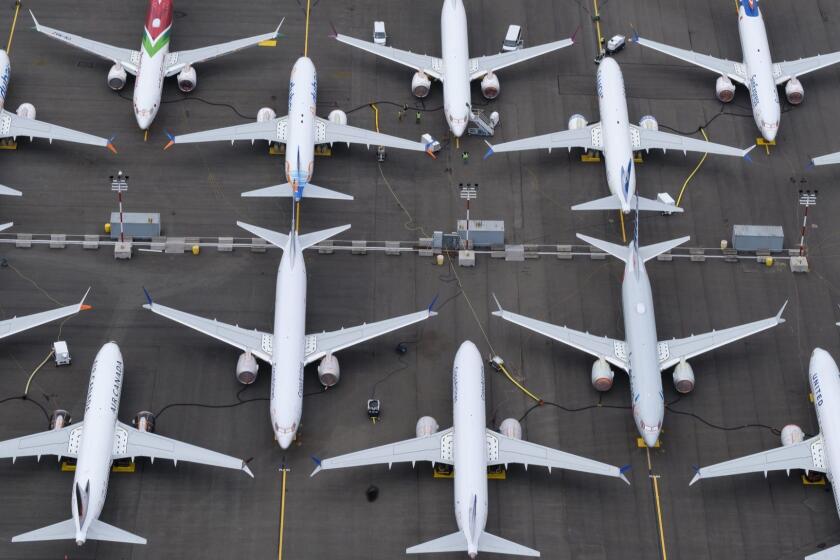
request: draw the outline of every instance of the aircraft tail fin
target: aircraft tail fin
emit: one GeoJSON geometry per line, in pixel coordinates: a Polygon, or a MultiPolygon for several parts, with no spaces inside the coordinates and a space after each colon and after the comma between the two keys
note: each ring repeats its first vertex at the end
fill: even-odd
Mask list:
{"type": "Polygon", "coordinates": [[[540,552],[516,543],[491,534],[484,531],[479,538],[478,551],[483,552],[504,554],[535,557],[540,557],[540,552]]]}
{"type": "MultiPolygon", "coordinates": [[[[637,206],[639,211],[654,211],[672,213],[678,213],[683,212],[683,209],[670,204],[663,203],[656,200],[633,196],[628,206],[637,206]]],[[[597,210],[605,211],[608,210],[623,210],[620,200],[615,196],[611,195],[606,197],[588,202],[572,206],[572,210],[578,211],[597,210]]]]}
{"type": "Polygon", "coordinates": [[[345,225],[309,233],[297,236],[300,249],[303,250],[330,238],[344,231],[348,230],[352,226],[348,224],[345,225]]]}
{"type": "MultiPolygon", "coordinates": [[[[64,521],[39,529],[13,537],[11,542],[26,542],[60,540],[77,540],[77,535],[74,519],[69,519],[64,521]]],[[[104,541],[119,542],[135,544],[146,544],[147,539],[105,523],[97,519],[92,522],[86,535],[87,539],[104,541]]]]}
{"type": "MultiPolygon", "coordinates": [[[[463,532],[456,532],[406,549],[406,554],[432,553],[455,552],[469,551],[467,541],[463,532]]],[[[477,552],[483,552],[536,557],[540,556],[540,552],[483,531],[479,539],[477,552]]]]}
{"type": "MultiPolygon", "coordinates": [[[[241,197],[294,197],[292,185],[288,183],[283,184],[267,187],[249,191],[242,193],[241,197]]],[[[328,189],[309,183],[307,183],[302,195],[305,198],[329,199],[338,200],[353,200],[352,196],[328,189]]]]}
{"type": "Polygon", "coordinates": [[[284,249],[287,247],[289,239],[289,235],[270,230],[256,226],[251,225],[243,222],[237,221],[237,225],[256,236],[261,238],[278,247],[284,249]]]}
{"type": "Polygon", "coordinates": [[[628,247],[604,241],[581,234],[577,234],[577,237],[583,241],[607,253],[624,262],[627,262],[630,254],[630,250],[628,247]]]}
{"type": "Polygon", "coordinates": [[[662,254],[667,252],[680,245],[687,242],[691,238],[688,236],[680,238],[642,247],[639,248],[639,255],[643,262],[646,262],[662,254]]]}

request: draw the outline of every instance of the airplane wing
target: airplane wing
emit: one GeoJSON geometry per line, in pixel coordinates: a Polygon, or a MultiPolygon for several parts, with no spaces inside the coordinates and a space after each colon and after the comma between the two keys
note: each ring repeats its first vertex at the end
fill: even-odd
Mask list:
{"type": "Polygon", "coordinates": [[[658,350],[660,361],[660,367],[663,371],[683,361],[771,328],[785,322],[781,316],[787,304],[786,301],[776,316],[766,319],[726,329],[714,331],[685,338],[658,342],[658,350]]]}
{"type": "Polygon", "coordinates": [[[629,367],[624,342],[606,337],[600,337],[561,326],[556,325],[534,319],[518,314],[503,310],[497,300],[498,310],[493,312],[492,314],[513,323],[590,354],[598,358],[603,358],[608,362],[626,371],[629,367]]]}
{"type": "Polygon", "coordinates": [[[157,459],[166,459],[174,461],[177,466],[177,461],[184,461],[219,467],[241,470],[253,478],[253,474],[243,460],[155,434],[139,430],[121,422],[117,422],[117,428],[115,433],[114,450],[112,454],[113,459],[131,458],[133,462],[136,457],[148,457],[153,461],[157,459]]]}
{"type": "Polygon", "coordinates": [[[324,470],[379,464],[387,464],[390,468],[393,463],[409,462],[413,464],[417,461],[429,461],[433,463],[453,464],[454,458],[453,454],[454,432],[453,427],[424,437],[414,438],[321,460],[313,457],[317,466],[309,476],[313,476],[324,470]]]}
{"type": "Polygon", "coordinates": [[[470,80],[474,80],[482,77],[486,74],[563,48],[570,46],[574,44],[573,38],[571,38],[540,45],[497,54],[478,57],[469,60],[470,80]]]}
{"type": "Polygon", "coordinates": [[[83,304],[90,290],[90,287],[84,295],[81,301],[77,304],[72,305],[47,311],[0,321],[0,339],[28,330],[47,323],[73,315],[81,311],[91,309],[91,306],[83,304]]]}
{"type": "Polygon", "coordinates": [[[83,428],[83,422],[79,422],[58,430],[51,430],[35,434],[12,439],[0,442],[0,458],[10,458],[14,460],[20,457],[28,457],[35,456],[40,460],[41,455],[57,455],[60,461],[61,457],[76,457],[83,428]]]}
{"type": "Polygon", "coordinates": [[[674,47],[661,43],[647,39],[642,38],[637,35],[633,39],[634,42],[679,59],[728,77],[734,81],[743,84],[746,82],[746,73],[743,64],[727,60],[721,59],[687,50],[674,47]]]}
{"type": "Polygon", "coordinates": [[[50,143],[54,140],[64,141],[106,147],[115,152],[114,148],[109,139],[92,135],[38,120],[22,117],[3,109],[0,113],[0,137],[23,137],[48,139],[50,143]]]}
{"type": "Polygon", "coordinates": [[[603,142],[602,131],[600,123],[595,123],[579,129],[567,130],[492,145],[487,141],[489,148],[484,157],[485,159],[495,153],[542,149],[547,149],[550,153],[553,148],[577,148],[603,150],[603,142]]]}
{"type": "Polygon", "coordinates": [[[693,484],[702,478],[708,478],[758,472],[766,473],[770,471],[800,469],[825,473],[826,469],[822,436],[818,435],[799,443],[780,447],[698,469],[690,484],[693,484]]]}
{"type": "Polygon", "coordinates": [[[285,143],[287,139],[288,129],[288,117],[284,116],[262,122],[256,122],[181,135],[169,136],[170,141],[165,148],[169,148],[172,144],[189,143],[196,143],[220,141],[230,141],[232,145],[237,140],[251,141],[260,140],[285,143]]]}
{"type": "Polygon", "coordinates": [[[221,341],[246,352],[250,352],[255,356],[270,363],[273,338],[271,334],[255,330],[249,330],[236,326],[217,321],[204,318],[154,303],[147,294],[148,303],[142,306],[155,313],[221,341]]]}
{"type": "Polygon", "coordinates": [[[840,51],[837,52],[805,58],[794,61],[787,61],[779,63],[774,63],[773,68],[775,83],[778,85],[808,73],[836,64],[840,62],[840,51]]]}
{"type": "Polygon", "coordinates": [[[742,150],[737,148],[658,130],[651,130],[634,125],[630,125],[632,142],[634,151],[656,149],[681,151],[685,153],[689,151],[739,157],[746,157],[749,152],[754,149],[755,145],[742,150]]]}
{"type": "Polygon", "coordinates": [[[368,147],[372,145],[419,151],[428,151],[429,147],[422,142],[409,140],[373,131],[347,125],[338,124],[316,116],[315,123],[315,144],[321,144],[339,142],[362,144],[368,147]]]}
{"type": "Polygon", "coordinates": [[[136,75],[140,59],[140,52],[128,49],[120,48],[48,27],[39,24],[32,11],[30,11],[36,30],[52,38],[73,46],[82,50],[122,65],[129,74],[136,75]]]}
{"type": "Polygon", "coordinates": [[[402,50],[387,46],[377,44],[336,33],[333,37],[338,41],[355,47],[425,73],[431,77],[440,80],[442,79],[443,62],[442,59],[427,55],[423,55],[402,50]]]}
{"type": "Polygon", "coordinates": [[[325,356],[407,326],[437,315],[430,307],[428,309],[409,314],[372,323],[367,323],[354,327],[341,329],[336,331],[307,335],[305,345],[306,349],[304,363],[309,364],[325,356]]]}
{"type": "Polygon", "coordinates": [[[623,473],[630,467],[621,468],[519,439],[510,438],[492,430],[486,429],[488,460],[489,465],[507,465],[513,463],[523,464],[526,468],[531,465],[537,465],[546,467],[550,470],[556,468],[571,470],[605,476],[621,478],[625,483],[630,484],[623,473]]]}
{"type": "Polygon", "coordinates": [[[813,158],[811,161],[812,165],[817,166],[837,164],[840,163],[840,152],[830,154],[813,158]]]}
{"type": "Polygon", "coordinates": [[[166,60],[166,77],[171,76],[181,71],[184,67],[207,61],[225,55],[256,45],[264,41],[275,39],[279,36],[279,32],[285,17],[273,32],[236,40],[211,46],[195,49],[169,53],[166,60]]]}

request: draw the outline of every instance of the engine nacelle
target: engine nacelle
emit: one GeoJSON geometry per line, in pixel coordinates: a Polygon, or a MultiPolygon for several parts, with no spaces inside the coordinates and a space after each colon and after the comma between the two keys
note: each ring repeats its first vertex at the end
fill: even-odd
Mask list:
{"type": "Polygon", "coordinates": [[[695,376],[692,367],[685,360],[681,360],[676,366],[673,373],[673,382],[676,389],[679,393],[684,394],[690,393],[694,389],[695,383],[695,376]]]}
{"type": "Polygon", "coordinates": [[[519,421],[514,418],[507,418],[501,423],[499,431],[505,436],[513,439],[520,440],[522,439],[522,427],[519,421]]]}
{"type": "Polygon", "coordinates": [[[110,88],[115,91],[119,91],[123,89],[127,80],[127,73],[121,64],[117,63],[110,68],[107,78],[107,83],[110,88]]]}
{"type": "Polygon", "coordinates": [[[276,112],[272,108],[268,107],[263,107],[258,111],[257,116],[257,122],[261,123],[270,121],[276,118],[276,112]]]}
{"type": "Polygon", "coordinates": [[[721,76],[717,78],[715,88],[716,96],[718,100],[724,103],[729,103],[734,99],[735,93],[735,86],[729,78],[725,76],[721,76]]]}
{"type": "Polygon", "coordinates": [[[256,381],[258,374],[258,364],[255,358],[250,352],[244,352],[239,356],[236,366],[236,377],[238,382],[244,385],[248,385],[252,384],[256,381]]]}
{"type": "Polygon", "coordinates": [[[588,125],[588,121],[583,115],[579,114],[574,114],[569,118],[568,125],[568,130],[576,130],[584,128],[588,125]]]}
{"type": "Polygon", "coordinates": [[[788,446],[800,443],[804,440],[804,432],[799,426],[792,424],[787,424],[781,431],[781,442],[783,446],[788,446]]]}
{"type": "Polygon", "coordinates": [[[413,95],[418,98],[424,98],[428,96],[431,86],[431,80],[424,72],[417,71],[412,78],[411,87],[413,95]]]}
{"type": "Polygon", "coordinates": [[[181,91],[185,93],[188,93],[194,90],[197,85],[197,74],[194,68],[190,66],[185,66],[179,73],[177,77],[178,86],[181,91]]]}
{"type": "Polygon", "coordinates": [[[60,430],[65,427],[70,425],[72,420],[70,415],[68,411],[62,409],[58,409],[53,412],[50,418],[50,430],[60,430]]]}
{"type": "Polygon", "coordinates": [[[317,370],[319,380],[324,387],[331,387],[337,384],[340,378],[340,370],[339,363],[336,357],[331,354],[327,354],[319,363],[317,370]]]}
{"type": "Polygon", "coordinates": [[[347,125],[348,119],[347,114],[343,111],[339,109],[334,109],[329,113],[328,118],[329,121],[340,125],[347,125]]]}
{"type": "Polygon", "coordinates": [[[416,428],[416,437],[420,438],[424,437],[428,437],[435,433],[439,430],[439,426],[435,418],[428,416],[423,416],[417,421],[416,428]]]}
{"type": "Polygon", "coordinates": [[[500,92],[500,82],[497,76],[493,72],[488,72],[482,79],[480,86],[482,94],[486,99],[491,100],[497,98],[500,92]]]}
{"type": "Polygon", "coordinates": [[[646,115],[641,118],[639,122],[639,126],[643,129],[655,131],[658,131],[658,122],[654,116],[650,115],[646,115]]]}
{"type": "Polygon", "coordinates": [[[16,109],[16,114],[22,118],[27,119],[34,120],[36,117],[36,110],[33,104],[29,103],[23,103],[16,109]]]}
{"type": "Polygon", "coordinates": [[[785,94],[788,102],[792,105],[800,105],[804,100],[804,88],[799,80],[795,78],[791,78],[785,85],[785,94]]]}
{"type": "Polygon", "coordinates": [[[614,373],[609,364],[605,359],[601,358],[593,363],[591,374],[591,383],[595,389],[602,392],[607,391],[612,387],[614,379],[614,373]]]}
{"type": "Polygon", "coordinates": [[[133,426],[138,430],[143,432],[154,433],[156,419],[154,413],[147,411],[139,411],[133,420],[133,426]]]}

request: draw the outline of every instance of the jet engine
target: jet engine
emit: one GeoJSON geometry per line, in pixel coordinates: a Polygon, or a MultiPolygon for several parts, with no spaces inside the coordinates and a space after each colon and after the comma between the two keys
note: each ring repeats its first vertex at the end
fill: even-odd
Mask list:
{"type": "Polygon", "coordinates": [[[517,419],[511,418],[507,418],[501,423],[499,431],[505,436],[513,439],[520,440],[522,439],[522,428],[520,423],[517,419]]]}
{"type": "Polygon", "coordinates": [[[482,79],[480,86],[482,94],[486,99],[491,100],[497,98],[500,92],[500,82],[497,76],[493,72],[488,72],[482,79]]]}
{"type": "Polygon", "coordinates": [[[695,383],[695,378],[692,367],[685,360],[681,360],[676,366],[673,373],[673,382],[676,389],[679,393],[684,394],[690,393],[694,389],[695,383]]]}
{"type": "Polygon", "coordinates": [[[197,74],[194,68],[190,66],[186,66],[181,70],[177,76],[178,87],[183,93],[188,93],[195,89],[197,82],[197,74]]]}
{"type": "Polygon", "coordinates": [[[268,107],[263,107],[258,111],[257,116],[257,122],[261,123],[270,121],[276,118],[276,112],[272,108],[268,107]]]}
{"type": "Polygon", "coordinates": [[[107,83],[110,88],[115,91],[119,91],[124,88],[127,78],[127,73],[120,63],[115,63],[110,69],[107,78],[107,83]]]}
{"type": "Polygon", "coordinates": [[[334,109],[329,113],[328,118],[329,121],[340,125],[346,125],[348,121],[347,114],[343,111],[339,109],[334,109]]]}
{"type": "Polygon", "coordinates": [[[607,391],[612,387],[614,379],[614,373],[609,364],[605,359],[601,358],[593,363],[591,374],[591,383],[595,389],[602,392],[607,391]]]}
{"type": "Polygon", "coordinates": [[[36,110],[33,104],[27,103],[23,103],[16,109],[16,114],[22,118],[27,119],[36,119],[36,110]]]}
{"type": "Polygon", "coordinates": [[[639,122],[639,126],[643,129],[655,131],[658,131],[658,122],[654,116],[650,115],[646,115],[641,118],[639,122]]]}
{"type": "Polygon", "coordinates": [[[785,94],[788,102],[792,105],[800,105],[804,100],[804,88],[799,80],[795,78],[791,78],[785,85],[785,94]]]}
{"type": "Polygon", "coordinates": [[[340,378],[340,370],[339,363],[336,357],[331,354],[327,354],[319,363],[317,370],[319,380],[323,386],[328,388],[337,384],[340,378]]]}
{"type": "Polygon", "coordinates": [[[788,446],[800,443],[804,440],[804,432],[799,426],[792,424],[787,424],[781,431],[781,442],[783,446],[788,446]]]}
{"type": "Polygon", "coordinates": [[[716,96],[722,103],[729,103],[734,99],[735,91],[735,86],[729,78],[725,76],[721,76],[717,78],[715,88],[716,96]]]}
{"type": "Polygon", "coordinates": [[[137,430],[150,433],[154,433],[155,425],[155,416],[152,412],[146,411],[140,411],[134,418],[132,424],[137,430]]]}
{"type": "Polygon", "coordinates": [[[423,416],[417,421],[416,428],[416,437],[420,438],[430,436],[439,430],[439,426],[436,420],[430,416],[423,416]]]}
{"type": "Polygon", "coordinates": [[[581,129],[587,126],[588,122],[584,116],[579,114],[574,114],[569,118],[568,125],[568,130],[576,130],[581,129]]]}
{"type": "Polygon", "coordinates": [[[244,385],[248,385],[252,384],[256,381],[258,374],[258,365],[256,360],[250,352],[244,352],[239,356],[236,366],[236,377],[238,382],[244,385]]]}
{"type": "Polygon", "coordinates": [[[50,418],[50,430],[60,430],[65,427],[70,425],[72,420],[70,415],[68,411],[62,409],[58,409],[53,412],[50,418]]]}
{"type": "Polygon", "coordinates": [[[418,98],[424,98],[428,96],[431,85],[431,80],[425,73],[418,71],[413,76],[411,84],[412,93],[418,98]]]}

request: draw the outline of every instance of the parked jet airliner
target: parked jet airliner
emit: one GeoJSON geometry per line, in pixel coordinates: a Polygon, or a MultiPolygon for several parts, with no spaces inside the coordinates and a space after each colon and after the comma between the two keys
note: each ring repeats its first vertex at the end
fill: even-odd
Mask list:
{"type": "Polygon", "coordinates": [[[534,465],[571,470],[622,479],[629,484],[623,473],[630,467],[621,468],[522,440],[522,428],[517,420],[510,418],[502,422],[499,433],[486,427],[485,377],[481,355],[473,342],[465,341],[456,354],[452,373],[453,395],[453,427],[438,431],[438,425],[434,418],[425,415],[416,424],[416,438],[322,460],[314,459],[317,466],[311,476],[323,470],[368,465],[407,462],[426,461],[454,466],[454,497],[457,532],[408,548],[405,553],[429,553],[465,551],[474,559],[478,552],[498,553],[537,557],[540,552],[485,532],[488,510],[487,466],[521,464],[526,467],[534,465]]]}

